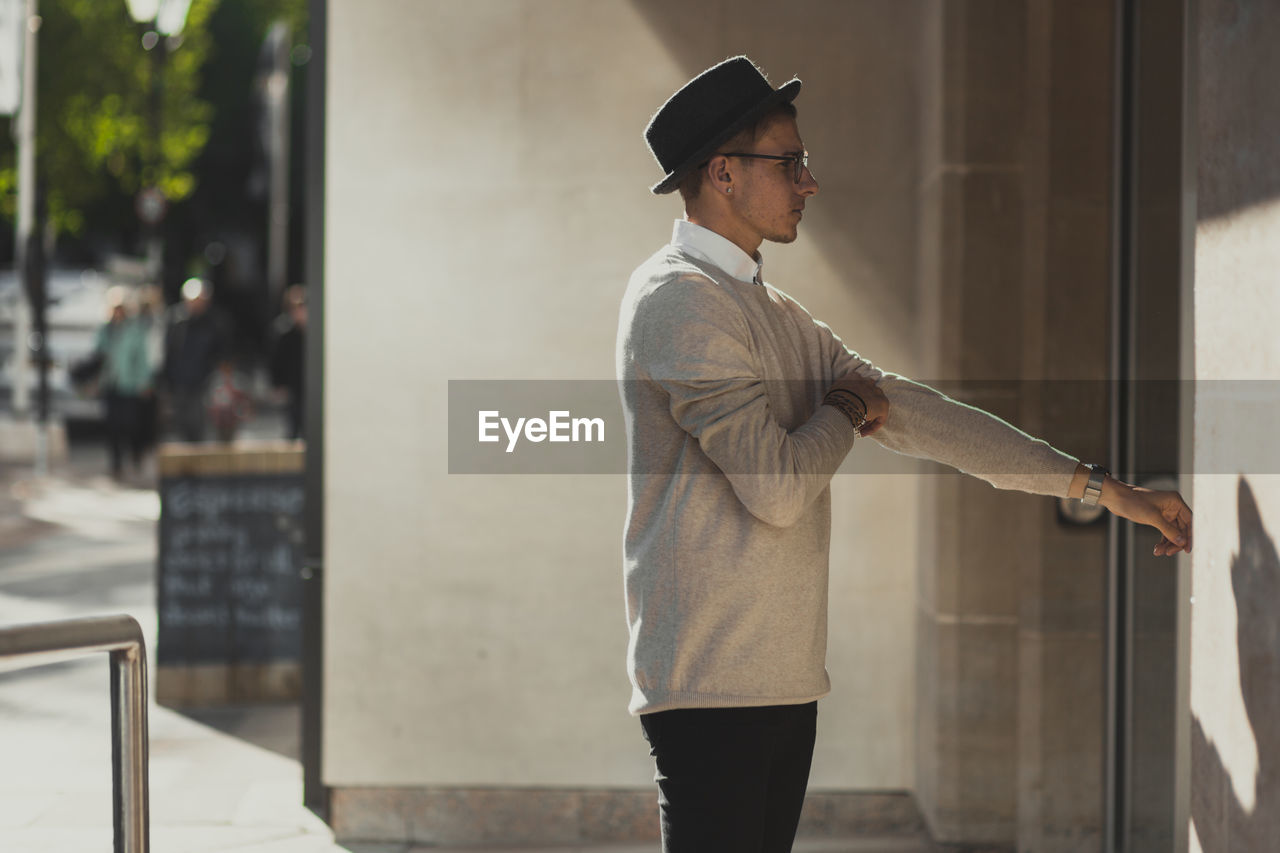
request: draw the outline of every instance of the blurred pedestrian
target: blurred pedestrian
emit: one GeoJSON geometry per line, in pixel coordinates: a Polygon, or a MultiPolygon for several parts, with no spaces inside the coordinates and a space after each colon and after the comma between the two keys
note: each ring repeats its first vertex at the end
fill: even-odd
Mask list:
{"type": "Polygon", "coordinates": [[[220,319],[212,308],[212,289],[209,283],[198,278],[191,278],[182,287],[182,304],[175,307],[165,340],[164,383],[171,409],[173,430],[181,440],[191,442],[204,441],[207,429],[206,398],[214,371],[227,354],[227,338],[220,319]]]}
{"type": "Polygon", "coordinates": [[[97,387],[104,403],[106,428],[112,477],[122,477],[125,452],[129,453],[135,473],[140,469],[144,447],[144,437],[140,427],[140,415],[144,400],[154,394],[153,371],[147,351],[146,327],[129,313],[124,288],[116,287],[108,291],[109,320],[98,330],[94,349],[102,358],[97,387]]]}
{"type": "Polygon", "coordinates": [[[270,377],[273,388],[284,397],[287,416],[287,436],[292,440],[298,440],[304,436],[305,343],[307,319],[306,288],[301,285],[293,285],[285,291],[283,299],[284,310],[273,323],[270,362],[270,377]]]}
{"type": "MultiPolygon", "coordinates": [[[[137,295],[137,320],[145,335],[148,362],[152,377],[153,389],[161,383],[164,360],[165,322],[165,306],[161,289],[153,284],[139,288],[137,295]]],[[[153,392],[142,397],[139,410],[138,433],[144,452],[154,447],[158,439],[159,427],[159,395],[153,392]]]]}

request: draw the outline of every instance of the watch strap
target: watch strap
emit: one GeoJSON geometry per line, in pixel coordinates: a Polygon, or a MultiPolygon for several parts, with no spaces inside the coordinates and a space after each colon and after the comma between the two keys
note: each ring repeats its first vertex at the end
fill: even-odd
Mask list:
{"type": "Polygon", "coordinates": [[[1101,496],[1103,483],[1110,472],[1099,464],[1089,464],[1090,473],[1081,501],[1085,506],[1097,506],[1101,496]]]}

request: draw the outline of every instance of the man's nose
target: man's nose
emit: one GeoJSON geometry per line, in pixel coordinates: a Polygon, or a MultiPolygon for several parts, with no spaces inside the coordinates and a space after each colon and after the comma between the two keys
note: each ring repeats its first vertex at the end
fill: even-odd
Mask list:
{"type": "Polygon", "coordinates": [[[803,168],[799,189],[800,193],[805,196],[810,196],[814,195],[818,192],[819,186],[815,176],[810,168],[806,164],[803,168]]]}

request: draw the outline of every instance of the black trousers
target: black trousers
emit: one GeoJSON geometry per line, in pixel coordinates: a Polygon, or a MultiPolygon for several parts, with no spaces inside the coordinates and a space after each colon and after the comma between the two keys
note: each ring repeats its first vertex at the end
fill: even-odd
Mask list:
{"type": "Polygon", "coordinates": [[[141,399],[134,395],[124,395],[109,389],[105,395],[105,421],[112,474],[118,476],[122,473],[124,454],[128,450],[135,468],[139,466],[143,448],[142,438],[139,430],[141,399]]]}
{"type": "Polygon", "coordinates": [[[290,389],[288,393],[287,410],[287,424],[288,438],[292,440],[303,438],[305,425],[304,395],[300,389],[290,389]]]}
{"type": "Polygon", "coordinates": [[[205,439],[207,420],[205,393],[204,389],[186,389],[174,392],[172,399],[173,411],[173,426],[179,440],[186,442],[201,442],[205,439]]]}
{"type": "Polygon", "coordinates": [[[816,702],[800,705],[718,709],[680,709],[641,715],[641,725],[656,764],[663,851],[669,853],[787,853],[792,847],[807,786],[816,733],[816,702]]]}

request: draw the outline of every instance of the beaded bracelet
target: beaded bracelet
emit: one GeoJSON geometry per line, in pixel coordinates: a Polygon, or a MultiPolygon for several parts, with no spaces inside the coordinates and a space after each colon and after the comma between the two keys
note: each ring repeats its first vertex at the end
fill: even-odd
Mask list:
{"type": "Polygon", "coordinates": [[[865,418],[868,408],[862,397],[854,392],[846,388],[832,388],[827,392],[827,396],[837,395],[850,397],[857,400],[861,407],[861,411],[865,418]]]}
{"type": "Polygon", "coordinates": [[[844,389],[836,389],[826,395],[823,401],[824,405],[829,405],[843,413],[850,421],[855,430],[860,431],[866,423],[866,418],[864,412],[858,409],[856,405],[840,393],[844,389]]]}

